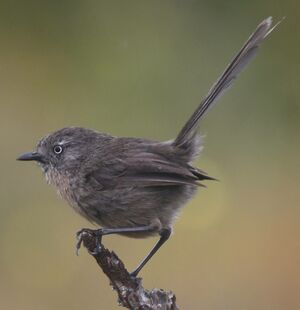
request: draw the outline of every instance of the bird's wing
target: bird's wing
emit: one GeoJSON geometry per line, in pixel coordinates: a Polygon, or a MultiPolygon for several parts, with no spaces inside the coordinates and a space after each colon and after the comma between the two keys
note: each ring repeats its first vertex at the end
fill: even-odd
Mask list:
{"type": "Polygon", "coordinates": [[[87,177],[90,181],[96,181],[100,186],[101,184],[103,190],[113,188],[121,188],[133,186],[138,187],[160,186],[191,185],[203,186],[198,180],[211,179],[200,171],[188,165],[184,165],[171,161],[159,154],[144,151],[146,152],[139,152],[132,156],[121,157],[106,163],[97,169],[88,174],[87,177]]]}

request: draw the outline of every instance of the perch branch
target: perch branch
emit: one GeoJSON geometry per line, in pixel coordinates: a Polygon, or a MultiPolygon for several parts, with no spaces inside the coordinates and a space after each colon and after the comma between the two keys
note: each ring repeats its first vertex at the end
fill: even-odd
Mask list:
{"type": "Polygon", "coordinates": [[[82,230],[79,237],[80,239],[79,246],[82,243],[90,255],[94,257],[97,263],[105,274],[110,279],[110,284],[117,293],[118,295],[118,303],[123,307],[134,310],[177,310],[179,309],[176,304],[176,296],[171,292],[156,288],[151,290],[144,289],[142,285],[142,279],[138,278],[132,277],[125,267],[124,264],[114,252],[107,249],[100,243],[98,238],[92,231],[86,230],[82,230]]]}

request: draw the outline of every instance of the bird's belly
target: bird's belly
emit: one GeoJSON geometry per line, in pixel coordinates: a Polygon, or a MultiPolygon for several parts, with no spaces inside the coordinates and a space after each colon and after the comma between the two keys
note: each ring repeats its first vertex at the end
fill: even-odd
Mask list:
{"type": "MultiPolygon", "coordinates": [[[[89,220],[103,227],[108,228],[140,227],[152,225],[153,222],[158,220],[161,224],[161,228],[170,228],[177,217],[179,211],[194,194],[197,187],[188,185],[167,187],[127,188],[100,192],[95,195],[83,197],[78,201],[78,205],[74,208],[80,208],[77,211],[89,220]]],[[[156,234],[156,231],[141,233],[129,233],[124,235],[137,238],[142,238],[156,234]]]]}

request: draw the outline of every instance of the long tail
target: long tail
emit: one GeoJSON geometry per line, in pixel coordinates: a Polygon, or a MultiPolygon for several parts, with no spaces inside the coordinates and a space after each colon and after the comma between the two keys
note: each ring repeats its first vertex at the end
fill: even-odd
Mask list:
{"type": "Polygon", "coordinates": [[[204,115],[208,110],[217,100],[232,84],[238,75],[254,57],[261,43],[279,23],[272,27],[272,17],[268,17],[259,24],[253,34],[248,39],[241,49],[233,59],[219,78],[202,101],[181,130],[176,138],[173,142],[174,146],[188,150],[189,148],[193,148],[193,141],[195,137],[199,122],[204,115]]]}

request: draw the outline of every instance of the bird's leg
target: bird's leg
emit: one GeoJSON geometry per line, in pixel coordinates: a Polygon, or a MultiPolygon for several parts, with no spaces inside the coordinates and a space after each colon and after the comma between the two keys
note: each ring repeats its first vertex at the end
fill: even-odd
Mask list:
{"type": "Polygon", "coordinates": [[[94,254],[95,254],[100,251],[101,246],[102,236],[106,235],[124,233],[149,232],[154,231],[158,228],[155,225],[151,224],[151,225],[135,227],[112,228],[102,228],[95,230],[90,229],[86,228],[82,229],[76,233],[76,236],[78,240],[76,246],[76,250],[77,256],[83,240],[84,233],[85,234],[89,234],[95,236],[97,241],[97,245],[96,250],[94,254]]]}
{"type": "MultiPolygon", "coordinates": [[[[83,240],[83,235],[87,233],[87,234],[91,234],[97,237],[97,246],[93,254],[97,254],[101,248],[101,244],[102,236],[111,234],[128,233],[133,232],[131,233],[142,232],[149,232],[157,230],[157,226],[153,225],[135,227],[113,228],[102,228],[97,230],[85,229],[80,230],[77,234],[78,241],[76,246],[77,254],[79,250],[83,240]]],[[[131,274],[131,276],[136,277],[141,270],[165,242],[169,239],[171,232],[171,228],[164,228],[159,231],[160,238],[153,248],[137,267],[131,274]]]]}
{"type": "Polygon", "coordinates": [[[141,270],[152,257],[159,249],[169,238],[171,234],[171,229],[169,228],[165,228],[160,230],[160,238],[158,241],[149,253],[142,261],[139,265],[131,274],[131,276],[136,277],[141,270]]]}

